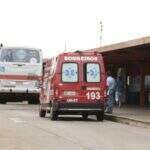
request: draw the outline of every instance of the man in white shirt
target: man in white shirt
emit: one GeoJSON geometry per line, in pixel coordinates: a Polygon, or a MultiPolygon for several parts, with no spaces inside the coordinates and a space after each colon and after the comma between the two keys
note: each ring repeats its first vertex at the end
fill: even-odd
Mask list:
{"type": "Polygon", "coordinates": [[[115,89],[116,83],[114,78],[112,77],[110,72],[108,72],[107,82],[108,90],[107,92],[108,98],[106,109],[106,111],[104,112],[108,113],[112,113],[113,111],[113,107],[115,99],[115,89]]]}

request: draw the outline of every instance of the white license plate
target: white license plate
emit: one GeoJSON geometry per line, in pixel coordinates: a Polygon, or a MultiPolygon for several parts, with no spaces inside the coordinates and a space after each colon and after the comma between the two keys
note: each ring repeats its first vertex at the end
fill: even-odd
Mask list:
{"type": "Polygon", "coordinates": [[[78,102],[78,99],[67,99],[67,102],[70,103],[78,102]]]}

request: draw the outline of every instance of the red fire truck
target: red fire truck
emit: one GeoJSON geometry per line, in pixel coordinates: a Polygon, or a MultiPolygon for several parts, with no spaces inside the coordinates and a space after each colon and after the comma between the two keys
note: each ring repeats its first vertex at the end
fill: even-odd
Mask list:
{"type": "Polygon", "coordinates": [[[101,55],[95,52],[82,52],[78,51],[74,52],[63,53],[54,58],[48,60],[48,59],[43,62],[43,70],[42,85],[41,89],[40,98],[39,117],[45,117],[46,113],[50,113],[51,120],[57,120],[58,116],[62,114],[77,114],[82,115],[83,119],[87,119],[88,115],[96,115],[98,121],[102,121],[104,116],[104,107],[106,99],[107,94],[106,93],[106,77],[103,59],[101,55]]]}

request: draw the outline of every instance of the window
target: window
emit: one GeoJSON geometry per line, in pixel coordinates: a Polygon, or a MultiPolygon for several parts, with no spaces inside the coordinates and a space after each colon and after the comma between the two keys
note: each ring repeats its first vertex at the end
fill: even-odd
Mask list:
{"type": "Polygon", "coordinates": [[[89,82],[100,82],[100,69],[99,64],[93,63],[87,63],[86,66],[86,81],[89,82]]]}
{"type": "Polygon", "coordinates": [[[17,62],[32,63],[39,63],[40,61],[40,55],[38,51],[37,50],[23,49],[3,49],[1,53],[1,56],[0,60],[3,62],[17,62]]]}
{"type": "Polygon", "coordinates": [[[62,67],[62,81],[65,82],[77,82],[78,80],[78,65],[75,63],[64,63],[62,67]]]}

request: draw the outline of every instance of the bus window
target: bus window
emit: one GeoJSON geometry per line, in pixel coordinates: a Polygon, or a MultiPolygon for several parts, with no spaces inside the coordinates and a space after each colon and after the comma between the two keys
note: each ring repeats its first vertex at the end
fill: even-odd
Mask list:
{"type": "Polygon", "coordinates": [[[78,80],[78,67],[76,63],[64,63],[62,67],[62,81],[65,82],[77,82],[78,80]]]}
{"type": "Polygon", "coordinates": [[[99,64],[95,63],[87,63],[86,66],[86,75],[85,73],[86,77],[86,81],[89,82],[100,82],[100,69],[99,64]]]}
{"type": "Polygon", "coordinates": [[[2,49],[1,56],[1,61],[4,62],[17,62],[32,63],[40,63],[40,55],[38,51],[37,50],[23,49],[4,49],[3,51],[2,49]]]}

